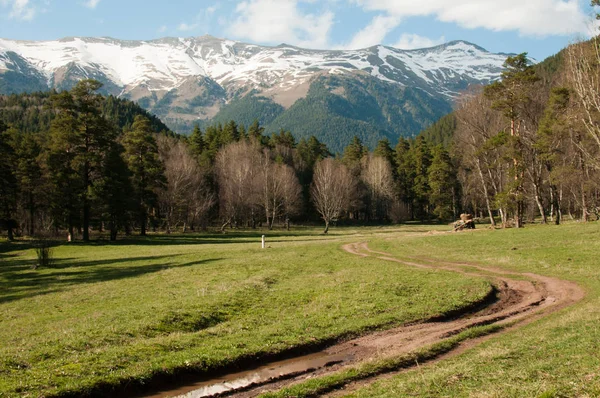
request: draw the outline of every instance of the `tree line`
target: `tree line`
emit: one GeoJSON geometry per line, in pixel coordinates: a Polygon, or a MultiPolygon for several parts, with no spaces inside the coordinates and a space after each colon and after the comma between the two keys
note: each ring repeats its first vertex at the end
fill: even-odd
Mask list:
{"type": "Polygon", "coordinates": [[[41,104],[38,96],[12,97],[11,102],[20,104],[22,114],[35,115],[36,111],[22,111],[31,107],[45,110],[25,123],[10,112],[2,111],[0,126],[0,228],[6,230],[10,240],[16,234],[33,236],[40,233],[66,234],[71,238],[90,239],[90,231],[107,231],[112,241],[120,233],[145,235],[148,230],[183,231],[217,225],[224,231],[227,227],[273,228],[276,223],[289,228],[290,222],[312,222],[322,220],[328,230],[330,223],[345,219],[355,222],[386,222],[414,218],[452,218],[459,210],[460,187],[449,153],[442,147],[432,147],[422,137],[412,141],[401,139],[394,149],[385,138],[372,153],[356,136],[342,153],[335,156],[314,136],[297,142],[291,132],[282,130],[268,136],[257,120],[247,127],[231,122],[209,126],[203,131],[197,125],[189,137],[179,136],[167,131],[157,131],[162,127],[146,115],[138,114],[129,122],[112,107],[106,107],[106,98],[96,93],[102,84],[93,80],[82,80],[72,90],[49,94],[41,104]]]}
{"type": "Polygon", "coordinates": [[[598,38],[572,45],[541,65],[533,66],[525,54],[507,57],[502,78],[489,86],[470,90],[458,101],[455,113],[414,139],[400,138],[395,145],[383,138],[371,152],[357,136],[336,155],[314,136],[297,141],[291,132],[282,130],[269,136],[257,120],[245,127],[232,121],[194,129],[190,136],[180,136],[167,131],[159,120],[134,110],[132,103],[96,94],[102,84],[93,80],[80,81],[72,90],[33,96],[11,97],[0,110],[0,229],[8,231],[8,237],[48,232],[89,240],[91,231],[108,231],[111,241],[120,233],[145,235],[149,229],[169,232],[194,230],[212,225],[221,228],[272,228],[277,224],[289,228],[290,223],[325,222],[325,233],[333,222],[382,223],[410,220],[450,220],[467,211],[496,225],[521,227],[535,218],[560,223],[563,218],[600,219],[600,44],[598,38]]]}
{"type": "Polygon", "coordinates": [[[454,136],[453,157],[456,161],[460,181],[464,193],[463,204],[485,214],[494,226],[497,217],[502,226],[522,227],[525,221],[539,218],[542,223],[552,222],[559,224],[564,217],[586,221],[592,218],[599,219],[600,191],[599,178],[600,160],[600,49],[598,38],[571,45],[551,60],[552,70],[550,74],[542,67],[531,65],[525,54],[509,57],[505,64],[506,69],[501,80],[491,85],[464,95],[455,111],[456,125],[454,136]]]}

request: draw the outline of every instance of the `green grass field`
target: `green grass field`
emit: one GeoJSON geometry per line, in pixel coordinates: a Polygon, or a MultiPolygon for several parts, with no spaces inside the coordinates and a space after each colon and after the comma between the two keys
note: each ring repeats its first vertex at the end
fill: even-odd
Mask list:
{"type": "MultiPolygon", "coordinates": [[[[389,378],[356,386],[344,396],[361,397],[600,397],[600,262],[598,255],[600,248],[600,223],[582,224],[572,223],[560,226],[528,226],[524,229],[474,231],[456,234],[434,235],[403,233],[392,239],[385,237],[374,237],[369,241],[372,249],[391,253],[398,258],[412,257],[453,261],[469,261],[520,272],[531,272],[577,282],[586,290],[586,297],[582,302],[519,328],[499,334],[457,356],[437,362],[418,366],[389,378]]],[[[378,367],[385,369],[389,362],[367,365],[295,386],[269,396],[311,396],[315,391],[326,390],[331,386],[341,386],[346,381],[361,379],[356,374],[373,375],[369,368],[378,367]]],[[[432,350],[445,350],[442,345],[406,358],[397,358],[390,368],[397,369],[432,350]]]]}
{"type": "MultiPolygon", "coordinates": [[[[254,358],[283,354],[299,347],[309,348],[324,343],[449,312],[481,300],[491,289],[489,282],[444,271],[422,270],[374,259],[365,259],[343,252],[342,243],[363,240],[376,242],[385,249],[417,253],[420,247],[439,253],[434,240],[411,237],[431,228],[415,226],[399,228],[336,229],[328,236],[319,235],[318,230],[303,229],[293,233],[268,233],[268,249],[262,250],[258,233],[214,235],[157,236],[127,240],[111,246],[105,242],[62,244],[53,250],[56,261],[53,268],[31,270],[35,255],[27,242],[0,243],[0,396],[45,396],[95,393],[104,394],[125,385],[140,386],[153,380],[187,372],[208,373],[254,358]]],[[[479,236],[463,235],[475,241],[479,236]]]]}
{"type": "Polygon", "coordinates": [[[400,256],[405,255],[441,258],[455,261],[468,260],[522,272],[532,272],[578,282],[588,293],[583,302],[518,329],[498,336],[457,357],[405,373],[391,379],[379,382],[370,387],[358,390],[353,396],[360,397],[371,396],[386,397],[409,396],[486,397],[599,397],[600,391],[600,223],[581,224],[573,223],[560,226],[538,226],[518,230],[492,231],[425,237],[406,237],[401,241],[377,240],[371,246],[400,256]]]}

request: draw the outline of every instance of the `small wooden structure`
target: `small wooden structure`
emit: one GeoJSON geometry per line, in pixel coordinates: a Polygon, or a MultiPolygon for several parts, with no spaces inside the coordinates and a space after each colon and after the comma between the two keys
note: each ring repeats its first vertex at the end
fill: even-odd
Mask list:
{"type": "Polygon", "coordinates": [[[454,231],[460,231],[466,229],[475,229],[475,225],[473,217],[473,215],[464,213],[460,215],[460,220],[454,223],[454,231]]]}

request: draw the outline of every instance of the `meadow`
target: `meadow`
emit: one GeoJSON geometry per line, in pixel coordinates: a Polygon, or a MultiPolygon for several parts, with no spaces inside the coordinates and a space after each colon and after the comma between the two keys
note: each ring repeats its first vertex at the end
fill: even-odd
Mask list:
{"type": "Polygon", "coordinates": [[[436,358],[436,351],[445,352],[466,338],[475,337],[487,331],[473,331],[475,336],[458,336],[416,352],[412,355],[359,366],[293,386],[267,396],[290,397],[315,396],[327,392],[332,396],[363,397],[397,397],[401,396],[442,397],[600,397],[600,262],[597,257],[600,246],[600,225],[596,223],[571,223],[562,226],[528,225],[525,229],[483,230],[453,234],[422,234],[400,233],[396,238],[376,237],[369,239],[369,246],[374,250],[390,253],[396,258],[461,262],[471,262],[520,273],[535,273],[575,282],[585,290],[586,296],[581,302],[523,325],[516,325],[485,339],[480,343],[457,355],[438,361],[416,365],[415,361],[421,358],[436,358]],[[373,377],[383,372],[388,372],[384,377],[373,377]]]}
{"type": "Polygon", "coordinates": [[[413,226],[398,228],[336,229],[325,237],[316,229],[300,229],[294,232],[240,232],[221,234],[156,235],[145,238],[129,238],[112,245],[102,240],[89,243],[60,243],[53,250],[53,267],[32,269],[36,256],[30,242],[0,243],[0,396],[62,396],[130,394],[153,390],[155,385],[189,375],[207,375],[266,359],[285,357],[373,331],[446,314],[479,302],[493,289],[488,281],[441,270],[420,270],[404,265],[357,257],[343,251],[342,244],[362,240],[386,242],[422,234],[428,227],[413,226]],[[260,249],[260,236],[266,233],[268,248],[260,249]]]}

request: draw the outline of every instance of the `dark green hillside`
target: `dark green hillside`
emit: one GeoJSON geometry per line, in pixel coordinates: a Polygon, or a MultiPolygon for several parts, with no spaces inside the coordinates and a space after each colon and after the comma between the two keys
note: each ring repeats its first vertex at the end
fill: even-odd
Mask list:
{"type": "Polygon", "coordinates": [[[233,120],[239,125],[250,126],[257,118],[261,125],[268,125],[285,111],[284,107],[265,97],[257,96],[253,92],[243,97],[235,100],[224,106],[212,120],[215,123],[226,123],[233,120]]]}
{"type": "Polygon", "coordinates": [[[457,121],[454,112],[444,116],[432,125],[420,133],[428,142],[434,145],[442,145],[447,148],[451,145],[453,136],[457,126],[457,121]]]}
{"type": "MultiPolygon", "coordinates": [[[[449,147],[452,142],[452,138],[456,129],[457,121],[454,112],[444,116],[429,127],[422,131],[419,135],[423,136],[427,141],[435,145],[441,144],[445,147],[449,147]]],[[[558,53],[547,58],[534,66],[537,75],[540,79],[540,84],[545,87],[549,87],[553,85],[563,72],[564,68],[565,50],[563,50],[558,53]]]]}
{"type": "Polygon", "coordinates": [[[452,109],[448,103],[434,98],[421,90],[385,83],[367,76],[350,78],[329,76],[319,78],[314,81],[306,98],[299,100],[267,126],[267,131],[278,131],[282,129],[292,131],[298,139],[315,135],[334,152],[342,151],[344,144],[348,142],[356,135],[370,148],[374,148],[380,139],[387,138],[394,143],[401,136],[408,137],[413,136],[452,109]]]}
{"type": "MultiPolygon", "coordinates": [[[[12,126],[23,132],[32,132],[47,131],[54,116],[54,112],[47,106],[50,96],[50,92],[37,92],[39,93],[27,94],[0,95],[0,121],[9,126],[12,126]]],[[[142,108],[136,103],[127,100],[115,98],[113,95],[105,98],[103,105],[103,113],[109,117],[114,123],[122,129],[126,129],[130,127],[136,115],[141,115],[150,119],[151,125],[154,131],[163,131],[170,132],[170,129],[159,119],[142,108]]]]}

